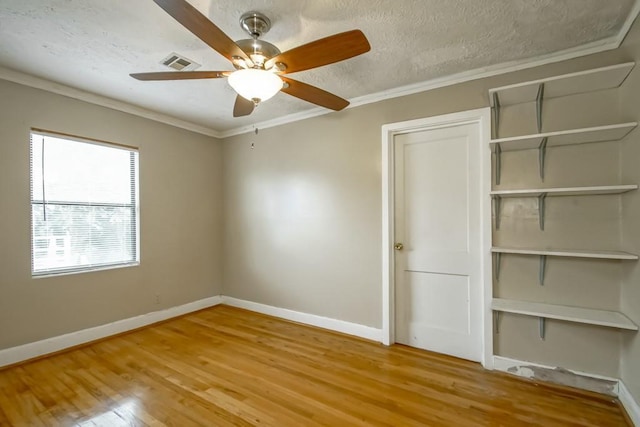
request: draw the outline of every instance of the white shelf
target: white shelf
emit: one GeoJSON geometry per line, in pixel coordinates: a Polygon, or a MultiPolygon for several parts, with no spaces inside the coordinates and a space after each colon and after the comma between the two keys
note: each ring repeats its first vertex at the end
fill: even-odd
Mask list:
{"type": "Polygon", "coordinates": [[[507,254],[514,254],[533,255],[567,257],[590,258],[602,259],[621,260],[638,260],[638,256],[630,253],[617,251],[594,251],[572,250],[542,249],[519,248],[497,247],[492,247],[491,251],[494,253],[507,254]]]}
{"type": "Polygon", "coordinates": [[[619,194],[639,189],[637,185],[634,184],[630,185],[597,186],[583,187],[552,188],[540,189],[507,190],[491,191],[491,196],[498,196],[506,198],[511,197],[538,197],[542,195],[551,196],[570,196],[593,195],[604,195],[619,194]]]}
{"type": "Polygon", "coordinates": [[[622,84],[633,68],[636,63],[630,62],[601,68],[589,70],[532,81],[495,88],[489,90],[489,98],[491,107],[495,107],[493,93],[497,94],[500,106],[512,105],[536,100],[540,84],[544,84],[544,98],[546,99],[618,87],[622,84]]]}
{"type": "Polygon", "coordinates": [[[551,319],[555,319],[567,321],[630,330],[638,330],[638,326],[634,324],[631,320],[621,313],[613,311],[601,310],[533,302],[494,298],[492,302],[492,310],[551,319]]]}
{"type": "Polygon", "coordinates": [[[491,140],[489,144],[500,144],[501,151],[511,151],[518,150],[535,149],[539,148],[544,138],[548,138],[546,148],[568,145],[580,144],[596,142],[615,141],[620,140],[630,133],[637,126],[637,122],[626,123],[569,130],[542,133],[520,136],[496,139],[491,140]]]}

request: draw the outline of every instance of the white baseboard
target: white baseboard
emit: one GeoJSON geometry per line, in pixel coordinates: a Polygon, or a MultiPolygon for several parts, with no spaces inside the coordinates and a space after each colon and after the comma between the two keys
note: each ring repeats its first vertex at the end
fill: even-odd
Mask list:
{"type": "Polygon", "coordinates": [[[215,296],[167,309],[153,312],[74,332],[11,348],[0,350],[0,367],[17,363],[86,343],[135,329],[185,314],[220,304],[223,299],[219,296],[215,296]]]}
{"type": "MultiPolygon", "coordinates": [[[[179,306],[126,319],[11,348],[0,350],[0,367],[10,365],[107,337],[132,330],[199,310],[221,304],[225,304],[272,316],[375,341],[382,342],[383,334],[381,329],[330,318],[262,304],[225,296],[214,296],[179,306]]],[[[493,369],[521,377],[543,380],[617,396],[629,415],[634,424],[640,427],[640,407],[623,382],[617,379],[589,373],[564,370],[572,381],[568,381],[560,375],[555,378],[541,378],[536,373],[536,368],[548,372],[558,371],[554,367],[498,356],[493,356],[493,369]]]]}
{"type": "Polygon", "coordinates": [[[572,370],[562,369],[550,366],[498,356],[493,356],[494,370],[502,371],[516,376],[553,383],[566,386],[583,389],[613,396],[618,396],[619,390],[619,379],[595,374],[572,370]]]}
{"type": "Polygon", "coordinates": [[[636,426],[640,427],[640,405],[634,398],[622,380],[620,380],[619,385],[619,392],[618,397],[621,403],[634,424],[636,426]]]}
{"type": "Polygon", "coordinates": [[[231,306],[241,308],[260,313],[317,327],[334,331],[378,342],[382,342],[382,329],[379,329],[367,326],[340,320],[320,316],[291,310],[248,301],[225,296],[222,296],[222,303],[231,306]]]}
{"type": "Polygon", "coordinates": [[[215,306],[222,303],[281,318],[380,342],[382,341],[382,330],[358,324],[290,310],[223,296],[215,296],[179,306],[134,317],[30,343],[6,349],[0,351],[0,367],[7,366],[79,345],[142,327],[165,320],[202,309],[215,306]]]}

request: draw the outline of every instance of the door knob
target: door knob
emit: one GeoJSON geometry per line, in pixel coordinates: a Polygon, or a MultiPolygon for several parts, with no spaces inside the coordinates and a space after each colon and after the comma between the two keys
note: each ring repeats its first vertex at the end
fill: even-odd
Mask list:
{"type": "Polygon", "coordinates": [[[394,245],[394,249],[397,250],[402,250],[403,248],[403,244],[401,243],[395,243],[394,245]]]}

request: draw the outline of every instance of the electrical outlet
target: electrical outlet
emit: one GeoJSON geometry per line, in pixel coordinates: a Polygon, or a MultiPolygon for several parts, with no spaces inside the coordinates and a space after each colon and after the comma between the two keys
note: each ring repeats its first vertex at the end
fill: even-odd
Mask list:
{"type": "Polygon", "coordinates": [[[160,304],[160,294],[155,294],[155,296],[154,301],[156,305],[160,304]]]}

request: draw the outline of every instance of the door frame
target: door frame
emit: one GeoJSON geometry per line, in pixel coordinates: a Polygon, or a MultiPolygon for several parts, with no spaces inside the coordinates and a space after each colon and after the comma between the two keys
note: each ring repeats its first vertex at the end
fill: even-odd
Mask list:
{"type": "Polygon", "coordinates": [[[394,139],[396,135],[476,123],[479,125],[481,190],[481,239],[482,253],[481,268],[482,306],[480,311],[483,325],[481,329],[482,337],[482,353],[481,364],[488,369],[493,369],[493,319],[491,310],[492,290],[492,263],[491,251],[492,217],[490,193],[491,189],[491,152],[489,142],[491,138],[491,111],[489,107],[431,117],[382,125],[382,341],[386,346],[395,343],[395,276],[393,243],[394,239],[394,177],[395,173],[394,162],[394,139]]]}

